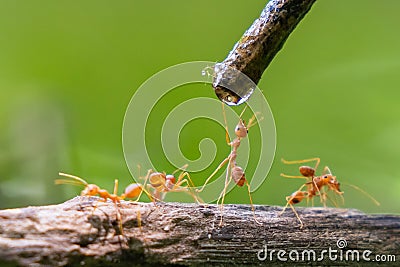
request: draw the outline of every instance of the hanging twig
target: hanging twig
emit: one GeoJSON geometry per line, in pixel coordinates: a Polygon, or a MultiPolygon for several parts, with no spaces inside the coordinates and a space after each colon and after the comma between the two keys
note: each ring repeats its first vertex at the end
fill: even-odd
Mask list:
{"type": "Polygon", "coordinates": [[[254,88],[254,84],[258,83],[264,71],[282,47],[288,37],[309,10],[316,0],[270,0],[259,17],[253,23],[236,44],[232,50],[224,61],[215,65],[213,86],[216,94],[223,101],[228,104],[239,104],[248,99],[254,88]],[[252,80],[248,81],[239,74],[242,73],[246,75],[252,80]]]}

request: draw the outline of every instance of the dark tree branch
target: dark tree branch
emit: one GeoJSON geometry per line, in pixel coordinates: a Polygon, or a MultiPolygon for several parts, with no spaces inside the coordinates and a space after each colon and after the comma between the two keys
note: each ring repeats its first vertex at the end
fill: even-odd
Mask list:
{"type": "MultiPolygon", "coordinates": [[[[347,246],[343,249],[372,250],[371,259],[375,254],[396,255],[398,260],[400,248],[400,216],[390,215],[367,215],[355,210],[323,208],[297,208],[305,224],[304,228],[300,230],[298,222],[290,209],[280,216],[281,207],[256,206],[256,215],[263,225],[259,225],[254,222],[249,205],[226,205],[223,227],[218,226],[220,213],[216,205],[199,206],[194,204],[168,203],[162,204],[142,203],[122,202],[120,208],[123,224],[123,235],[118,235],[119,230],[114,203],[98,202],[98,198],[77,197],[69,201],[58,205],[5,210],[0,211],[0,266],[19,264],[23,266],[99,266],[180,265],[188,265],[206,263],[212,265],[247,265],[270,264],[269,258],[263,262],[257,258],[257,254],[266,244],[269,250],[276,249],[294,250],[313,249],[318,252],[327,248],[338,249],[336,243],[339,238],[347,240],[347,246]],[[97,209],[92,207],[97,204],[97,209]]],[[[345,265],[350,262],[334,262],[324,259],[320,264],[341,264],[345,265]]],[[[288,264],[277,260],[276,252],[272,259],[274,264],[288,264]]],[[[362,265],[374,263],[361,261],[362,265]]],[[[305,263],[300,261],[295,264],[305,263]]]]}
{"type": "Polygon", "coordinates": [[[254,87],[252,83],[244,83],[239,73],[244,73],[251,79],[254,84],[258,83],[264,71],[281,48],[290,34],[310,9],[313,4],[316,0],[270,0],[266,6],[258,19],[256,19],[247,31],[243,35],[223,62],[216,64],[214,69],[215,73],[213,84],[216,95],[223,101],[229,104],[240,104],[242,98],[245,100],[249,97],[254,87]]]}

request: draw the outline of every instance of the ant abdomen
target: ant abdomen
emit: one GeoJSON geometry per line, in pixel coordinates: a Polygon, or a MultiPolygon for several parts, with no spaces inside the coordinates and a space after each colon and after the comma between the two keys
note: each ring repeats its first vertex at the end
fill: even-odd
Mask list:
{"type": "Polygon", "coordinates": [[[315,174],[315,169],[309,166],[300,166],[299,169],[300,172],[303,176],[308,177],[313,177],[315,174]]]}
{"type": "Polygon", "coordinates": [[[122,194],[122,198],[134,198],[138,197],[141,193],[142,192],[142,188],[140,184],[136,183],[135,183],[128,185],[125,189],[125,191],[123,195],[122,194]]]}
{"type": "Polygon", "coordinates": [[[287,197],[287,199],[290,205],[291,204],[296,204],[301,202],[306,196],[306,192],[302,191],[298,191],[294,192],[291,196],[287,197]]]}
{"type": "Polygon", "coordinates": [[[245,175],[245,174],[242,168],[238,166],[236,166],[232,168],[232,172],[231,174],[233,179],[238,186],[243,186],[246,180],[245,175]]]}

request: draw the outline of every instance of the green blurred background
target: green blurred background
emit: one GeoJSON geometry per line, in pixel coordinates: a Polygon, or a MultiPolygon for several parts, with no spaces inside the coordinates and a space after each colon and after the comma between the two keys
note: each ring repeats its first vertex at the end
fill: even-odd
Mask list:
{"type": "MultiPolygon", "coordinates": [[[[124,160],[121,142],[123,116],[130,99],[136,89],[148,78],[162,69],[182,62],[199,60],[222,61],[239,38],[266,5],[265,1],[56,1],[25,1],[1,0],[0,8],[0,208],[57,203],[69,199],[78,193],[80,189],[69,186],[55,186],[53,181],[59,171],[76,174],[111,190],[114,178],[119,178],[122,186],[132,181],[124,160]]],[[[284,166],[279,159],[283,157],[290,160],[321,156],[321,165],[328,165],[341,182],[354,184],[366,190],[382,203],[379,208],[361,193],[343,185],[346,202],[344,206],[357,208],[368,212],[399,213],[400,170],[396,164],[400,159],[400,34],[400,1],[345,0],[329,1],[320,0],[291,35],[265,73],[259,85],[267,98],[274,114],[277,128],[277,148],[275,161],[267,180],[253,195],[256,204],[285,205],[285,197],[298,188],[302,182],[279,177],[280,172],[297,173],[297,166],[284,166]]],[[[198,151],[192,140],[201,140],[202,122],[195,123],[183,131],[180,142],[186,155],[195,159],[198,151]]],[[[215,140],[219,147],[214,167],[229,153],[223,129],[215,127],[215,140]]],[[[227,196],[226,203],[249,203],[244,189],[236,189],[227,196]]],[[[179,90],[169,96],[171,101],[193,97],[189,90],[179,90]]],[[[172,170],[170,165],[159,160],[157,164],[159,170],[172,170]]],[[[196,177],[206,177],[213,169],[209,169],[196,177]]],[[[171,102],[165,101],[165,111],[170,108],[171,102]]],[[[211,87],[208,96],[214,97],[211,87]]]]}

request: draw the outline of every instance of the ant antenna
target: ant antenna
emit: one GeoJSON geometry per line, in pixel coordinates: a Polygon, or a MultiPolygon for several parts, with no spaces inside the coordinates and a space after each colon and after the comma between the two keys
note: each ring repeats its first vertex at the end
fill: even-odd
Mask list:
{"type": "Polygon", "coordinates": [[[245,104],[245,106],[240,114],[239,118],[243,118],[242,117],[247,108],[247,104],[245,104]]]}
{"type": "Polygon", "coordinates": [[[59,175],[65,177],[72,179],[73,180],[65,179],[57,179],[55,180],[55,184],[66,184],[82,186],[87,186],[88,184],[86,181],[79,177],[72,175],[60,172],[59,171],[59,175]]]}
{"type": "Polygon", "coordinates": [[[375,205],[380,206],[380,202],[379,202],[373,197],[368,193],[360,188],[361,187],[356,186],[352,184],[347,183],[343,183],[343,184],[351,187],[357,190],[362,193],[367,197],[373,202],[374,202],[375,205]]]}
{"type": "Polygon", "coordinates": [[[172,171],[172,175],[173,175],[177,172],[181,170],[182,171],[186,171],[186,169],[188,166],[188,164],[183,165],[182,167],[178,168],[173,172],[172,171]]]}

